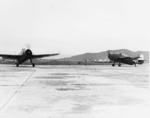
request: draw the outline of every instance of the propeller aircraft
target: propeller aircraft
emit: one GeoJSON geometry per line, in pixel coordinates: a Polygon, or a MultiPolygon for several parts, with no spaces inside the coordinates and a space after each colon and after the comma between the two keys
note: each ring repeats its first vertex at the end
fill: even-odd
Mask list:
{"type": "Polygon", "coordinates": [[[30,60],[31,63],[34,68],[35,66],[35,65],[32,60],[33,59],[37,58],[41,58],[51,56],[59,55],[59,53],[49,54],[44,54],[34,55],[31,50],[32,49],[22,49],[22,51],[17,55],[4,54],[0,54],[0,58],[1,56],[3,60],[6,59],[8,59],[15,60],[16,64],[16,68],[17,67],[24,62],[28,60],[30,60]]]}
{"type": "Polygon", "coordinates": [[[143,64],[144,62],[144,57],[145,56],[141,55],[135,57],[131,57],[121,54],[123,53],[115,54],[110,54],[109,50],[108,53],[108,58],[113,62],[112,66],[115,66],[115,63],[118,62],[118,65],[120,68],[121,64],[122,63],[130,65],[135,65],[136,67],[136,64],[143,64]]]}

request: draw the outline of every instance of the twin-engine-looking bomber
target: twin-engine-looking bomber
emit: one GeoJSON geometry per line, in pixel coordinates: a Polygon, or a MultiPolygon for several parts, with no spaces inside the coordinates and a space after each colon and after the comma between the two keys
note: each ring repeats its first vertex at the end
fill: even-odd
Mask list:
{"type": "Polygon", "coordinates": [[[113,62],[112,66],[115,66],[115,63],[118,62],[118,65],[120,68],[121,64],[122,63],[131,65],[135,65],[136,67],[136,64],[143,64],[144,62],[144,57],[145,56],[141,55],[135,57],[131,57],[123,55],[122,53],[118,54],[110,54],[109,50],[108,53],[108,58],[113,62]]]}
{"type": "Polygon", "coordinates": [[[29,59],[33,67],[35,67],[35,65],[32,61],[32,59],[39,58],[41,58],[51,56],[59,55],[59,53],[50,54],[46,54],[34,55],[30,49],[22,49],[22,51],[17,55],[2,54],[0,54],[0,58],[1,57],[4,59],[2,60],[7,59],[11,59],[16,61],[16,67],[20,66],[18,65],[21,64],[29,59]]]}

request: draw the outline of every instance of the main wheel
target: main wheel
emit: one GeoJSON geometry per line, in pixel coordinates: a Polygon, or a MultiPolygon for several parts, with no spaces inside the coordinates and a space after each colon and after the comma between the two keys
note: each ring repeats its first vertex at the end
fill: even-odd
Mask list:
{"type": "Polygon", "coordinates": [[[33,67],[35,67],[35,64],[32,64],[33,67]]]}
{"type": "Polygon", "coordinates": [[[16,64],[16,67],[19,67],[19,64],[16,64]]]}
{"type": "Polygon", "coordinates": [[[116,64],[112,64],[113,68],[115,65],[116,64]]]}

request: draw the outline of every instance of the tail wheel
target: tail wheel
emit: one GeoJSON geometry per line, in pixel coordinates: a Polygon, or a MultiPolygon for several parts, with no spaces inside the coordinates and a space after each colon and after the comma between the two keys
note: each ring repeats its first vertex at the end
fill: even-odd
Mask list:
{"type": "Polygon", "coordinates": [[[119,62],[118,66],[121,67],[121,64],[119,62]]]}

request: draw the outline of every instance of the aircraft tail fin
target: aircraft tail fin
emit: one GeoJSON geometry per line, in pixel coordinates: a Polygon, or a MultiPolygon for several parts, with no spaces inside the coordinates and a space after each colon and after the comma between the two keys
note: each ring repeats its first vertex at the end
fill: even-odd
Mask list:
{"type": "Polygon", "coordinates": [[[144,55],[143,54],[139,54],[139,58],[140,56],[139,60],[144,60],[144,55]]]}
{"type": "Polygon", "coordinates": [[[144,59],[144,55],[143,54],[139,54],[138,63],[139,64],[143,64],[145,60],[144,59]]]}

